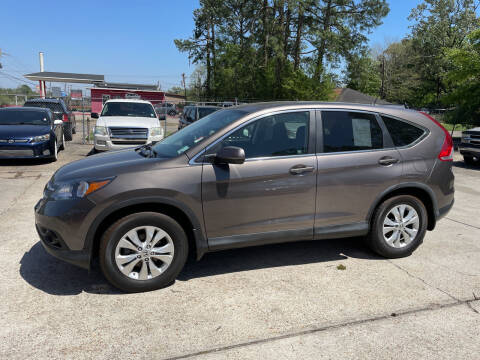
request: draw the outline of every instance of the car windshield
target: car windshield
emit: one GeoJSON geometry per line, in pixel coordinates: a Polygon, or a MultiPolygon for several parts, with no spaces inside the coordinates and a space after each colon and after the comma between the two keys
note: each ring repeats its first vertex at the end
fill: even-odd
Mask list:
{"type": "Polygon", "coordinates": [[[19,110],[9,110],[5,111],[0,111],[0,125],[49,125],[49,119],[45,111],[39,111],[31,110],[33,111],[19,110]]]}
{"type": "Polygon", "coordinates": [[[124,102],[109,102],[111,103],[106,103],[101,114],[102,117],[109,116],[120,116],[143,117],[156,117],[152,105],[146,103],[124,102]]]}
{"type": "Polygon", "coordinates": [[[200,119],[218,110],[217,108],[199,108],[198,111],[199,115],[199,119],[200,119]]]}
{"type": "Polygon", "coordinates": [[[174,157],[184,153],[189,149],[199,144],[214,134],[221,129],[247,114],[247,112],[235,109],[237,110],[219,110],[184,128],[175,133],[153,146],[153,149],[158,156],[163,157],[174,157]]]}

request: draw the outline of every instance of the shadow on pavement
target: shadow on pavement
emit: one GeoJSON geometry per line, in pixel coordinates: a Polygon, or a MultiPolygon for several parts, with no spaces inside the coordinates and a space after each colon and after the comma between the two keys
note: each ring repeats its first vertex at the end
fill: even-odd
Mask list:
{"type": "Polygon", "coordinates": [[[478,164],[469,165],[467,164],[463,161],[454,161],[453,164],[453,166],[460,168],[480,171],[480,162],[476,163],[478,164]]]}
{"type": "Polygon", "coordinates": [[[52,256],[45,251],[41,243],[37,242],[29,251],[25,253],[20,261],[20,274],[24,280],[34,287],[47,293],[53,295],[76,295],[83,292],[103,294],[117,294],[122,292],[110,286],[105,279],[99,270],[95,268],[90,273],[86,270],[64,262],[52,256]]]}
{"type": "Polygon", "coordinates": [[[200,262],[188,262],[178,277],[178,280],[184,281],[196,278],[205,277],[228,273],[268,268],[343,260],[349,257],[374,260],[383,259],[370,252],[365,246],[361,238],[353,238],[349,239],[340,239],[316,241],[306,241],[253,247],[210,253],[206,254],[200,262]]]}
{"type": "MultiPolygon", "coordinates": [[[[379,260],[383,259],[370,252],[359,238],[341,239],[287,243],[229,250],[206,254],[200,262],[188,261],[178,278],[179,281],[186,281],[198,278],[230,273],[260,269],[343,260],[349,257],[363,259],[379,260]]],[[[39,241],[29,251],[25,253],[20,262],[20,274],[30,285],[49,294],[62,296],[75,295],[85,292],[97,294],[121,294],[122,292],[109,285],[97,267],[90,272],[59,260],[48,254],[39,241]]]]}
{"type": "Polygon", "coordinates": [[[51,162],[51,160],[47,158],[34,158],[30,159],[0,159],[0,166],[35,166],[47,164],[51,162]]]}

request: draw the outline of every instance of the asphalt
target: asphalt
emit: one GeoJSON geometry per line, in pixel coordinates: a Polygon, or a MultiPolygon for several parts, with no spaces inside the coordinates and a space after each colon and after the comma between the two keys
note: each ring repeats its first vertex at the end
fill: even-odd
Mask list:
{"type": "Polygon", "coordinates": [[[454,208],[433,232],[428,232],[423,245],[409,258],[386,260],[371,253],[359,239],[345,239],[275,245],[207,254],[201,261],[189,263],[174,284],[164,289],[144,294],[124,294],[110,287],[97,269],[90,273],[55,259],[43,250],[34,228],[33,206],[41,196],[44,185],[59,166],[84,157],[92,146],[81,145],[78,135],[54,163],[30,161],[0,162],[0,252],[1,256],[0,287],[0,359],[126,358],[153,359],[189,358],[198,359],[362,359],[369,358],[392,359],[420,358],[445,359],[478,359],[480,351],[480,190],[480,168],[466,167],[459,155],[455,154],[456,200],[454,208]]]}

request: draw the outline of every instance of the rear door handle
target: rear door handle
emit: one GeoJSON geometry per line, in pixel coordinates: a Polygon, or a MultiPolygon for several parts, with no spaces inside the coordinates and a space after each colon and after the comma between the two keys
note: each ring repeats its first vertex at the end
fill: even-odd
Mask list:
{"type": "Polygon", "coordinates": [[[314,171],[314,167],[302,165],[296,165],[291,168],[290,169],[290,173],[294,175],[301,174],[307,172],[312,172],[314,171]]]}
{"type": "Polygon", "coordinates": [[[399,159],[387,156],[380,158],[378,161],[379,164],[385,166],[391,165],[399,162],[399,159]]]}

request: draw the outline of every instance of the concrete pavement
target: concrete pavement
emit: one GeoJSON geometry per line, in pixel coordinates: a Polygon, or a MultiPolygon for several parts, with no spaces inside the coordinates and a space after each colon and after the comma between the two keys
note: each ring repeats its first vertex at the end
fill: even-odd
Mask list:
{"type": "Polygon", "coordinates": [[[309,358],[348,359],[382,358],[389,359],[422,358],[449,359],[477,359],[480,350],[480,282],[480,221],[477,215],[480,210],[480,168],[466,167],[457,153],[455,162],[456,186],[456,204],[448,216],[439,223],[436,231],[428,233],[423,245],[409,258],[386,260],[371,253],[358,238],[274,245],[207,254],[199,263],[189,263],[174,285],[158,291],[141,294],[123,294],[110,287],[97,269],[91,273],[54,259],[43,251],[34,228],[33,206],[41,196],[44,185],[60,165],[83,157],[90,150],[89,146],[69,143],[66,151],[60,153],[58,163],[17,162],[0,164],[0,247],[3,265],[0,274],[0,358],[16,359],[33,358],[134,358],[279,359],[309,358]]]}

